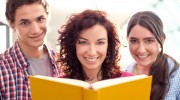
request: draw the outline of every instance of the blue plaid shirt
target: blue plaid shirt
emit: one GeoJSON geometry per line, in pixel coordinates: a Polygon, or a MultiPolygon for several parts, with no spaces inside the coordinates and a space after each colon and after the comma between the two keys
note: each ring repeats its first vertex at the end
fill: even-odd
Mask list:
{"type": "MultiPolygon", "coordinates": [[[[178,68],[176,72],[175,72],[170,76],[170,80],[169,89],[166,95],[164,100],[180,100],[180,68],[178,68]]],[[[134,61],[133,63],[132,63],[128,66],[123,69],[123,70],[134,73],[134,71],[136,64],[134,61]]],[[[174,65],[174,64],[171,59],[168,59],[168,62],[170,70],[172,70],[174,65]]]]}
{"type": "MultiPolygon", "coordinates": [[[[29,63],[22,52],[19,46],[17,41],[16,41],[14,46],[13,46],[0,55],[0,100],[31,100],[30,83],[29,79],[28,68],[30,65],[29,63]]],[[[50,61],[52,64],[53,74],[55,77],[59,77],[60,71],[59,67],[57,65],[56,61],[58,57],[56,53],[54,51],[50,50],[44,45],[44,49],[48,52],[48,54],[50,61]]]]}

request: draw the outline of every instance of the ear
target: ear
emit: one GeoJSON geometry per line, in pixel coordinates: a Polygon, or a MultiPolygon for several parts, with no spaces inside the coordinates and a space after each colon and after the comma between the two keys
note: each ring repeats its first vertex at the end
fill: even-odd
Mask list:
{"type": "Polygon", "coordinates": [[[164,46],[164,44],[166,37],[165,35],[162,39],[162,43],[164,46]]]}
{"type": "Polygon", "coordinates": [[[128,37],[127,35],[126,38],[127,42],[129,38],[128,37]]]}
{"type": "Polygon", "coordinates": [[[9,20],[7,19],[8,24],[11,29],[12,27],[13,32],[15,32],[14,23],[13,23],[9,20]]]}
{"type": "Polygon", "coordinates": [[[10,28],[11,26],[12,30],[14,27],[14,23],[13,23],[9,20],[7,18],[7,21],[10,28]]]}

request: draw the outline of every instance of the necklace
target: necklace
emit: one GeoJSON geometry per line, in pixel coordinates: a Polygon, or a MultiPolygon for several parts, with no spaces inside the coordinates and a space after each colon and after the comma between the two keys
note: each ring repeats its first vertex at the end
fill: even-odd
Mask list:
{"type": "Polygon", "coordinates": [[[137,65],[134,69],[134,73],[133,71],[134,75],[137,75],[142,74],[149,75],[149,71],[143,70],[144,69],[139,69],[139,72],[137,67],[137,65]]]}
{"type": "Polygon", "coordinates": [[[135,67],[134,70],[133,74],[134,72],[134,75],[138,75],[137,71],[137,67],[135,67]]]}
{"type": "Polygon", "coordinates": [[[94,80],[94,77],[90,78],[88,76],[87,81],[91,81],[94,80]]]}

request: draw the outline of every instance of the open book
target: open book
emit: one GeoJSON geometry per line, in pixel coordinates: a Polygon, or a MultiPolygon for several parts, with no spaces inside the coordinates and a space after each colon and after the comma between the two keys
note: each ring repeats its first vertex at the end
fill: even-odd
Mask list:
{"type": "Polygon", "coordinates": [[[30,82],[32,97],[33,100],[149,100],[150,98],[151,84],[152,78],[151,76],[141,75],[132,76],[112,79],[104,80],[90,84],[84,81],[72,79],[63,78],[59,78],[44,76],[37,75],[35,76],[30,76],[30,82]]]}

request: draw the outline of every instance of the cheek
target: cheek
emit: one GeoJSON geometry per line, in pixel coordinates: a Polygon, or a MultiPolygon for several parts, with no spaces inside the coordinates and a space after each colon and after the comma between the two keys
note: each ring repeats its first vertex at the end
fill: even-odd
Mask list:
{"type": "Polygon", "coordinates": [[[99,52],[103,55],[105,55],[106,57],[107,53],[107,49],[102,49],[97,52],[99,52]]]}
{"type": "Polygon", "coordinates": [[[47,25],[45,24],[43,24],[39,27],[41,27],[45,30],[47,30],[47,25]]]}
{"type": "Polygon", "coordinates": [[[155,56],[157,56],[160,51],[159,52],[159,48],[155,47],[157,48],[151,48],[148,50],[152,52],[153,53],[154,53],[155,56]]]}
{"type": "Polygon", "coordinates": [[[137,47],[134,45],[129,45],[129,50],[131,53],[135,51],[137,47]]]}
{"type": "Polygon", "coordinates": [[[20,27],[16,27],[15,29],[14,27],[14,32],[17,34],[24,32],[23,30],[24,29],[20,27]]]}
{"type": "Polygon", "coordinates": [[[97,51],[98,52],[102,55],[105,56],[107,55],[107,51],[108,47],[104,46],[105,47],[98,48],[97,51]]]}
{"type": "Polygon", "coordinates": [[[15,33],[17,37],[24,38],[22,37],[26,37],[24,36],[29,34],[25,34],[28,32],[22,30],[18,30],[16,29],[15,33]]]}
{"type": "Polygon", "coordinates": [[[31,32],[30,28],[27,27],[27,28],[18,27],[20,28],[16,29],[16,33],[20,35],[21,37],[26,36],[27,36],[31,33],[30,30],[31,32]]]}
{"type": "Polygon", "coordinates": [[[156,42],[153,46],[152,44],[150,48],[149,46],[149,51],[153,51],[151,52],[158,54],[160,51],[160,45],[157,43],[156,42]]]}
{"type": "Polygon", "coordinates": [[[86,50],[87,49],[82,46],[80,46],[76,45],[76,55],[79,56],[83,54],[83,52],[84,54],[86,50]]]}

